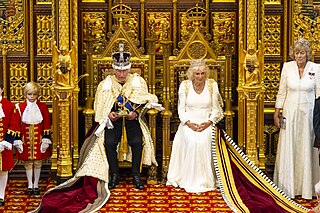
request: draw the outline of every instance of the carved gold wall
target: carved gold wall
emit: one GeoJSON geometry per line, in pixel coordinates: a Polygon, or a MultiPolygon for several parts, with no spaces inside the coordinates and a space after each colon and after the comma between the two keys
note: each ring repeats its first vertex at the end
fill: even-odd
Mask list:
{"type": "MultiPolygon", "coordinates": [[[[283,62],[290,60],[288,56],[289,47],[298,37],[304,37],[310,40],[313,48],[316,62],[320,62],[320,28],[319,3],[305,4],[298,0],[265,0],[261,1],[249,0],[206,0],[199,1],[199,5],[207,10],[208,14],[200,24],[202,32],[210,43],[209,47],[219,59],[214,66],[223,67],[223,71],[218,71],[217,77],[221,92],[230,110],[229,116],[233,118],[233,138],[243,137],[249,133],[238,125],[239,118],[246,119],[246,115],[251,116],[247,125],[248,129],[258,127],[263,133],[263,137],[256,141],[254,147],[265,153],[265,162],[271,165],[274,161],[275,149],[277,142],[277,130],[273,126],[272,116],[283,62]],[[239,108],[242,98],[251,96],[250,92],[245,97],[236,90],[243,82],[244,74],[239,67],[244,61],[241,55],[240,42],[244,44],[244,50],[248,50],[249,44],[253,45],[255,50],[259,50],[259,41],[263,37],[262,51],[264,64],[259,68],[264,70],[261,79],[261,86],[262,96],[252,103],[248,103],[247,107],[254,108],[256,102],[263,100],[262,107],[263,116],[247,114],[239,115],[239,108]],[[262,128],[253,121],[264,117],[262,128]],[[230,61],[230,65],[219,64],[220,56],[223,62],[230,61]],[[226,76],[224,70],[231,70],[230,76],[226,76]],[[255,20],[244,24],[246,19],[255,20]],[[244,9],[253,13],[243,13],[244,9]]],[[[78,72],[73,78],[90,72],[93,67],[92,56],[105,49],[118,21],[112,17],[111,8],[121,1],[103,0],[81,0],[77,6],[67,11],[63,9],[65,17],[70,18],[70,28],[66,27],[64,16],[59,18],[53,12],[53,4],[58,12],[60,7],[64,7],[67,1],[58,2],[51,0],[14,0],[5,8],[0,8],[4,15],[0,17],[0,38],[1,60],[0,75],[4,80],[5,88],[5,96],[15,103],[23,101],[23,87],[29,81],[37,81],[41,86],[41,93],[40,100],[46,102],[52,110],[54,80],[52,71],[55,66],[52,61],[53,45],[56,40],[58,47],[65,44],[71,49],[73,41],[77,41],[79,68],[78,72]]],[[[153,58],[146,76],[151,89],[159,98],[160,102],[164,102],[164,91],[168,85],[163,80],[165,69],[163,63],[163,44],[167,45],[168,57],[178,55],[180,50],[185,46],[193,24],[186,12],[191,8],[195,6],[197,1],[182,1],[170,0],[158,1],[130,0],[122,1],[132,9],[130,17],[124,21],[126,29],[141,52],[153,58]],[[155,49],[148,49],[148,42],[155,43],[155,49]]],[[[82,111],[85,107],[87,97],[93,97],[97,82],[100,76],[96,73],[81,82],[75,92],[71,94],[76,98],[73,104],[77,103],[77,92],[79,88],[79,103],[73,113],[79,113],[82,117],[82,111]]],[[[179,73],[173,71],[168,73],[169,83],[169,93],[172,100],[177,100],[177,90],[179,82],[175,79],[183,78],[183,72],[179,73]]],[[[175,132],[175,126],[178,121],[172,118],[170,131],[171,140],[175,132]]],[[[80,121],[79,139],[84,137],[85,128],[84,123],[80,121]]],[[[177,103],[172,103],[173,118],[178,118],[175,109],[177,103]]],[[[81,146],[82,140],[76,139],[76,143],[81,146]]],[[[156,150],[161,159],[161,150],[156,150]]],[[[55,151],[53,159],[57,158],[55,151]]]]}

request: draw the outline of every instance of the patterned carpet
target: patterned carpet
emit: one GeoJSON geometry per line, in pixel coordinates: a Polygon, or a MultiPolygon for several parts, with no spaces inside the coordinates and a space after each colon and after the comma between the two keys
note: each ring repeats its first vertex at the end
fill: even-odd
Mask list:
{"type": "MultiPolygon", "coordinates": [[[[130,212],[134,213],[145,212],[151,213],[155,212],[160,213],[177,212],[204,212],[225,213],[232,212],[228,207],[224,201],[219,190],[205,193],[187,193],[182,189],[170,187],[161,184],[151,185],[147,185],[145,190],[136,190],[131,184],[131,179],[121,180],[120,186],[113,190],[112,190],[110,199],[104,207],[99,211],[100,213],[113,212],[130,212]]],[[[56,182],[52,180],[41,179],[39,186],[41,191],[40,195],[26,195],[27,180],[22,179],[10,179],[6,191],[6,206],[0,208],[0,212],[11,213],[24,213],[35,209],[39,204],[44,191],[55,186],[56,182]]],[[[296,198],[295,201],[309,208],[310,208],[316,205],[316,200],[308,201],[296,198]]]]}

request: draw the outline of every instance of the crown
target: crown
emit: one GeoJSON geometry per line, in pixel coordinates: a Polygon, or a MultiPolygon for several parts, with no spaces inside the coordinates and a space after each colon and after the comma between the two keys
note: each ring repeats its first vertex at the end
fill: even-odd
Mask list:
{"type": "Polygon", "coordinates": [[[131,13],[131,11],[132,9],[128,6],[122,3],[122,2],[121,0],[120,4],[117,5],[111,8],[112,13],[114,18],[121,18],[125,19],[129,17],[131,13]]]}
{"type": "Polygon", "coordinates": [[[186,13],[189,20],[194,21],[201,21],[205,20],[206,16],[207,16],[207,12],[206,9],[203,8],[198,6],[198,2],[195,7],[190,8],[186,13]]]}
{"type": "Polygon", "coordinates": [[[112,67],[115,69],[122,70],[126,70],[131,68],[130,58],[131,54],[128,52],[124,52],[124,44],[119,44],[119,52],[116,52],[112,54],[113,62],[112,67]]]}
{"type": "Polygon", "coordinates": [[[206,60],[204,59],[198,59],[190,61],[190,65],[191,69],[192,67],[196,67],[205,66],[206,64],[206,60]]]}

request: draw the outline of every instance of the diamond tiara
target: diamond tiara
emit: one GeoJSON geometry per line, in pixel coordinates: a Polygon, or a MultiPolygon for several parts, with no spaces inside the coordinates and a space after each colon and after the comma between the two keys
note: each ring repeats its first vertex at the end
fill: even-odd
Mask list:
{"type": "Polygon", "coordinates": [[[204,59],[198,59],[190,61],[190,65],[192,65],[189,67],[196,67],[205,66],[206,64],[206,60],[204,59]]]}

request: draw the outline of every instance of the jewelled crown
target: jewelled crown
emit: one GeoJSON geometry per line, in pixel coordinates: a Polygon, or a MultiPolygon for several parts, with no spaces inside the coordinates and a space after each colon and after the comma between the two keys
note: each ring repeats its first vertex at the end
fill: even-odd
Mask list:
{"type": "Polygon", "coordinates": [[[119,52],[116,52],[112,54],[113,62],[112,66],[114,69],[123,70],[130,69],[131,67],[130,58],[131,54],[128,52],[124,52],[124,44],[119,44],[119,52]]]}
{"type": "Polygon", "coordinates": [[[190,67],[196,67],[205,66],[206,64],[206,60],[204,59],[198,59],[190,61],[190,67]]]}

